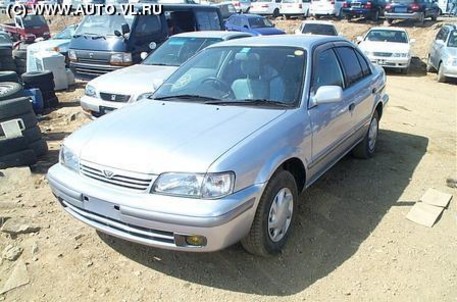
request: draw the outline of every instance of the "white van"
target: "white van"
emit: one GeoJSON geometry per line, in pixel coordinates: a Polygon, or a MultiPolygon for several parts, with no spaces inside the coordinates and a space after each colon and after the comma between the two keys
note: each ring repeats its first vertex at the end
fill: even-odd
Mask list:
{"type": "Polygon", "coordinates": [[[253,14],[264,15],[271,15],[275,18],[279,16],[280,12],[280,10],[281,0],[257,0],[256,2],[252,2],[250,8],[249,13],[253,14]]]}
{"type": "Polygon", "coordinates": [[[301,16],[305,17],[305,18],[309,16],[309,12],[310,4],[311,0],[283,0],[280,7],[280,14],[284,16],[287,20],[288,19],[292,16],[301,16]]]}
{"type": "Polygon", "coordinates": [[[309,12],[311,16],[318,18],[322,16],[330,16],[335,17],[342,18],[343,14],[342,13],[342,7],[346,0],[312,0],[310,6],[309,12]]]}

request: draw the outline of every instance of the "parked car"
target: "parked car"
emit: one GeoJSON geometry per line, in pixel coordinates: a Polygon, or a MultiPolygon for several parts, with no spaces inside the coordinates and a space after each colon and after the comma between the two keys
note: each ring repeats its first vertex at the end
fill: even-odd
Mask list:
{"type": "Polygon", "coordinates": [[[233,31],[246,32],[250,33],[255,36],[266,35],[274,35],[285,34],[285,32],[279,29],[277,29],[273,23],[265,17],[263,16],[251,14],[236,14],[238,15],[233,15],[226,20],[225,26],[226,30],[233,31]]]}
{"type": "Polygon", "coordinates": [[[84,112],[90,117],[98,117],[126,105],[137,101],[146,95],[150,94],[171,74],[185,61],[199,51],[208,46],[222,41],[248,37],[253,36],[247,33],[220,31],[204,31],[200,32],[193,32],[178,34],[171,37],[147,57],[143,61],[142,63],[108,73],[96,78],[92,80],[86,85],[85,94],[81,99],[81,106],[84,112]]]}
{"type": "Polygon", "coordinates": [[[371,61],[386,68],[390,68],[399,70],[403,73],[408,73],[412,55],[411,50],[411,45],[415,42],[414,38],[410,40],[408,34],[405,29],[401,28],[387,27],[374,27],[367,32],[364,37],[358,37],[359,47],[371,61]]]}
{"type": "Polygon", "coordinates": [[[274,18],[278,17],[280,14],[280,7],[282,0],[258,0],[254,2],[251,2],[251,7],[250,5],[249,13],[260,15],[266,15],[271,16],[274,18]]]}
{"type": "MultiPolygon", "coordinates": [[[[70,43],[68,55],[70,62],[70,67],[77,78],[84,79],[91,79],[102,74],[141,62],[140,53],[150,51],[149,44],[153,42],[160,45],[171,35],[184,32],[211,30],[221,30],[223,25],[220,11],[217,7],[205,5],[169,4],[162,4],[162,14],[157,15],[153,14],[101,15],[91,15],[85,16],[70,43]]],[[[137,13],[141,13],[142,5],[142,3],[135,6],[137,13]]]]}
{"type": "Polygon", "coordinates": [[[251,0],[233,0],[232,3],[239,14],[240,13],[248,13],[250,9],[251,4],[251,0]]]}
{"type": "Polygon", "coordinates": [[[303,17],[305,18],[309,16],[309,9],[311,0],[283,0],[280,6],[280,14],[283,15],[287,20],[291,17],[303,17]]]}
{"type": "MultiPolygon", "coordinates": [[[[27,71],[35,71],[37,67],[32,65],[34,64],[33,59],[34,54],[40,51],[55,51],[61,53],[67,60],[68,47],[78,25],[79,24],[74,24],[66,27],[60,32],[55,35],[48,40],[44,41],[40,41],[29,45],[27,48],[27,71]]],[[[67,62],[68,65],[68,59],[67,62]]]]}
{"type": "Polygon", "coordinates": [[[355,17],[360,17],[369,18],[374,21],[378,21],[380,16],[383,16],[384,14],[386,4],[386,0],[349,0],[343,3],[343,9],[342,7],[343,16],[349,21],[355,17]]]}
{"type": "Polygon", "coordinates": [[[325,16],[329,17],[342,18],[343,16],[342,7],[346,0],[311,0],[310,9],[310,15],[316,18],[319,18],[325,16]]]}
{"type": "Polygon", "coordinates": [[[23,17],[18,16],[14,16],[13,23],[8,23],[0,24],[0,30],[8,33],[12,37],[13,41],[25,41],[29,43],[33,42],[37,38],[43,37],[44,39],[48,39],[50,36],[50,31],[47,22],[43,16],[39,15],[28,14],[27,16],[23,17]]]}
{"type": "Polygon", "coordinates": [[[338,36],[338,32],[334,24],[330,22],[324,21],[304,21],[300,24],[299,28],[295,30],[295,34],[304,34],[319,35],[338,36]]]}
{"type": "Polygon", "coordinates": [[[445,24],[438,32],[432,44],[428,55],[427,66],[427,71],[437,71],[437,80],[440,82],[445,82],[447,78],[457,78],[457,24],[445,24]]]}
{"type": "Polygon", "coordinates": [[[393,0],[385,6],[385,16],[388,23],[392,24],[393,20],[398,19],[405,19],[414,20],[422,24],[426,18],[430,17],[432,21],[436,21],[440,13],[440,9],[438,5],[435,1],[425,0],[393,0]]]}
{"type": "Polygon", "coordinates": [[[76,131],[65,139],[61,148],[59,163],[50,168],[47,177],[53,192],[65,210],[74,217],[101,231],[130,241],[167,249],[196,252],[217,251],[239,241],[250,252],[257,255],[275,254],[282,250],[297,219],[298,196],[348,152],[365,159],[373,156],[376,149],[379,123],[388,97],[385,93],[386,76],[381,67],[372,65],[354,44],[340,37],[283,35],[271,37],[256,37],[224,42],[210,46],[179,67],[158,89],[151,98],[120,109],[76,131]]]}

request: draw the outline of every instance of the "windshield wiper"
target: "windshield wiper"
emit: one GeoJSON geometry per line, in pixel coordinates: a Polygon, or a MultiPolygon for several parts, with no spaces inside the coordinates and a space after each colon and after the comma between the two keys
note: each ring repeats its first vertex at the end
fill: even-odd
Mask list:
{"type": "Polygon", "coordinates": [[[205,102],[205,104],[218,105],[243,105],[265,106],[286,107],[290,107],[293,105],[291,104],[277,101],[265,99],[243,99],[243,100],[221,101],[213,101],[205,102]]]}
{"type": "Polygon", "coordinates": [[[156,100],[170,100],[174,99],[179,101],[196,100],[200,102],[204,102],[205,104],[208,102],[212,102],[212,101],[216,102],[220,99],[215,98],[198,95],[186,94],[182,94],[184,95],[176,95],[153,98],[156,100]]]}

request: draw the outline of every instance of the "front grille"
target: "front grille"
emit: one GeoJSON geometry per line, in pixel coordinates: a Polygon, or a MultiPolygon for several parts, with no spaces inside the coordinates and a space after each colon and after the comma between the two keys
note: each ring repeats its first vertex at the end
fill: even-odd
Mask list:
{"type": "Polygon", "coordinates": [[[108,72],[108,70],[98,70],[86,68],[76,67],[75,69],[77,74],[92,76],[99,76],[104,74],[108,72]]]}
{"type": "Polygon", "coordinates": [[[113,94],[100,92],[100,96],[102,100],[106,101],[121,102],[129,102],[127,101],[131,98],[130,97],[129,95],[113,94]]]}
{"type": "Polygon", "coordinates": [[[78,62],[85,63],[94,64],[109,65],[109,63],[106,59],[102,59],[84,58],[78,58],[78,62]]]}
{"type": "Polygon", "coordinates": [[[149,187],[152,182],[154,175],[150,174],[123,171],[102,166],[91,163],[85,162],[80,164],[80,169],[81,173],[85,176],[102,182],[126,189],[138,191],[146,191],[149,187]]]}
{"type": "Polygon", "coordinates": [[[374,56],[384,57],[388,57],[392,56],[392,53],[384,52],[374,52],[374,54],[373,52],[374,56]]]}

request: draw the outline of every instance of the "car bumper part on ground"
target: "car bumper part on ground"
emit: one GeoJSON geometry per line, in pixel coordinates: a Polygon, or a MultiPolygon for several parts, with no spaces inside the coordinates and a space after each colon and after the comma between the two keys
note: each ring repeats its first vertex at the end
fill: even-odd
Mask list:
{"type": "Polygon", "coordinates": [[[421,12],[409,13],[391,13],[385,12],[384,16],[385,16],[386,19],[405,19],[420,20],[421,18],[422,13],[421,12]]]}
{"type": "Polygon", "coordinates": [[[124,106],[129,103],[119,102],[113,102],[105,101],[99,98],[86,96],[81,96],[80,103],[82,108],[85,114],[92,118],[93,117],[98,117],[109,112],[120,108],[124,106]]]}
{"type": "Polygon", "coordinates": [[[205,252],[219,250],[237,242],[248,233],[255,213],[255,202],[262,189],[260,185],[250,187],[224,198],[216,200],[201,200],[173,197],[153,194],[133,192],[90,179],[66,168],[57,163],[49,170],[47,178],[54,194],[68,213],[79,220],[105,233],[130,241],[146,245],[168,249],[205,252]],[[183,238],[196,235],[203,236],[206,240],[206,246],[190,246],[183,238]],[[172,207],[174,211],[168,211],[172,207]]]}

